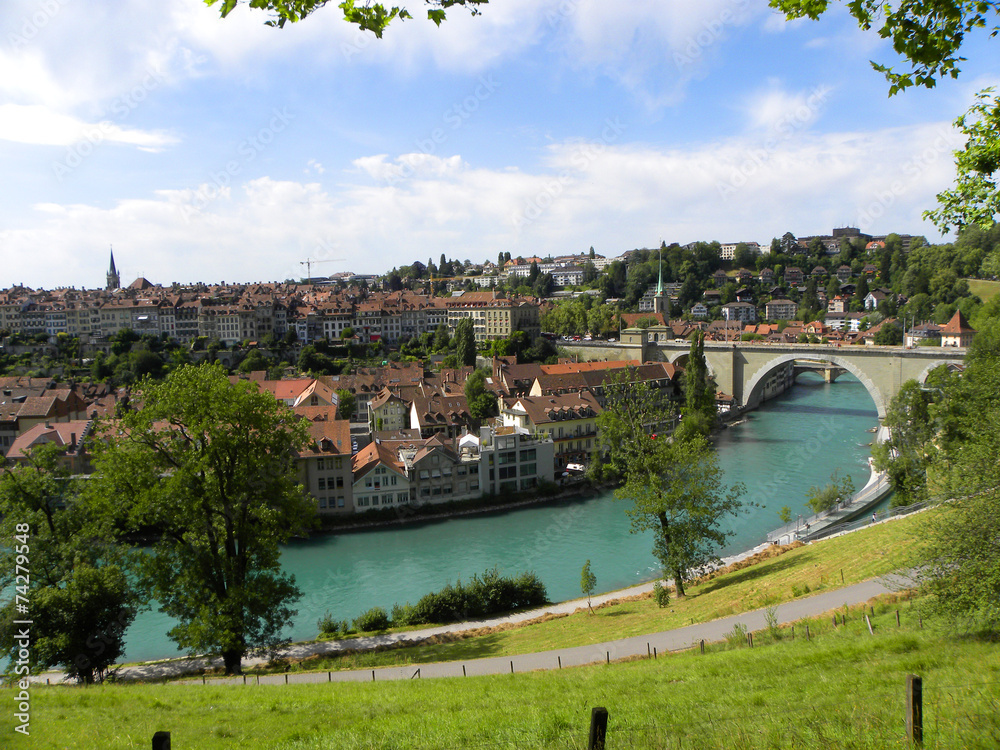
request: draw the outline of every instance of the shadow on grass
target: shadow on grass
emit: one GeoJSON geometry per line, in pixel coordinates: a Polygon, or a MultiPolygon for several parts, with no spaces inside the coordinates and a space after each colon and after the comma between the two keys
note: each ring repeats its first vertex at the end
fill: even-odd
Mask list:
{"type": "Polygon", "coordinates": [[[812,557],[808,554],[801,554],[793,556],[785,555],[767,565],[754,565],[739,571],[721,576],[710,581],[699,588],[698,595],[704,595],[735,585],[767,577],[777,572],[788,570],[805,565],[812,557]]]}
{"type": "Polygon", "coordinates": [[[299,663],[302,670],[351,670],[437,662],[471,660],[494,656],[504,653],[500,644],[501,634],[486,634],[467,639],[454,636],[437,636],[437,641],[392,648],[382,648],[372,651],[352,652],[336,655],[326,655],[308,658],[299,663]]]}

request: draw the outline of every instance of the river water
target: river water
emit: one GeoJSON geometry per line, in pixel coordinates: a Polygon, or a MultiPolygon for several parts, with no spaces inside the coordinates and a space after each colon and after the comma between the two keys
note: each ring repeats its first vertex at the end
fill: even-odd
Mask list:
{"type": "MultiPolygon", "coordinates": [[[[580,570],[588,558],[600,592],[619,589],[657,577],[651,534],[631,534],[624,504],[608,493],[592,498],[558,502],[508,511],[378,530],[317,537],[289,545],[282,554],[282,566],[294,575],[304,594],[297,604],[298,614],[287,633],[294,641],[315,637],[317,619],[328,611],[337,619],[352,619],[371,606],[417,601],[423,594],[496,566],[509,575],[532,569],[543,579],[552,602],[580,597],[580,570]]],[[[733,554],[765,542],[767,531],[782,525],[777,512],[787,504],[795,514],[810,515],[806,500],[809,487],[826,485],[835,469],[850,475],[859,490],[868,479],[869,429],[877,426],[877,412],[863,385],[849,374],[828,385],[815,375],[805,373],[789,391],[748,415],[747,421],[723,431],[715,441],[727,483],[742,481],[748,490],[745,498],[761,506],[724,524],[735,533],[721,554],[733,554]]],[[[171,620],[159,612],[142,612],[127,634],[127,660],[146,660],[180,655],[166,635],[171,620]]]]}

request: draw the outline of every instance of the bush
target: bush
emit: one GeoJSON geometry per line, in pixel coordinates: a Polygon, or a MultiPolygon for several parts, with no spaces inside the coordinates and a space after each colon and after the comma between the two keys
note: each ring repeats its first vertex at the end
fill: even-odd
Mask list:
{"type": "Polygon", "coordinates": [[[335,619],[328,610],[323,616],[318,619],[317,623],[317,627],[321,635],[335,635],[341,630],[341,624],[339,620],[335,619]]]}
{"type": "Polygon", "coordinates": [[[391,621],[393,626],[406,626],[413,624],[414,608],[408,602],[404,605],[394,604],[391,611],[391,621]]]}
{"type": "Polygon", "coordinates": [[[668,606],[670,601],[670,593],[669,588],[663,580],[654,582],[653,592],[655,601],[660,608],[664,608],[668,606]]]}
{"type": "Polygon", "coordinates": [[[738,648],[746,645],[748,630],[747,626],[742,623],[738,622],[733,625],[732,630],[725,634],[725,638],[730,648],[738,648]]]}
{"type": "Polygon", "coordinates": [[[379,631],[387,629],[390,623],[388,614],[384,608],[380,607],[373,607],[354,620],[354,627],[358,630],[364,632],[379,631]]]}
{"type": "MultiPolygon", "coordinates": [[[[409,624],[445,623],[479,618],[544,604],[548,602],[545,586],[535,573],[522,573],[515,578],[502,576],[496,567],[484,572],[481,577],[475,574],[467,585],[458,580],[454,585],[450,584],[440,591],[426,594],[412,607],[408,604],[398,610],[407,614],[409,624]]],[[[393,607],[394,621],[397,608],[393,607]]]]}
{"type": "Polygon", "coordinates": [[[781,636],[776,605],[770,605],[765,610],[765,620],[769,633],[774,640],[780,640],[781,636]]]}

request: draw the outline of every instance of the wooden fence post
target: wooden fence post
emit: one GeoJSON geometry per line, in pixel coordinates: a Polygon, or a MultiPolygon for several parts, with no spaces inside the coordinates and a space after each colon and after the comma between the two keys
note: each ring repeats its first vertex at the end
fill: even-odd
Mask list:
{"type": "Polygon", "coordinates": [[[171,744],[171,736],[169,731],[157,731],[152,738],[152,750],[170,750],[171,744]]]}
{"type": "Polygon", "coordinates": [[[897,627],[900,627],[900,616],[898,608],[896,611],[896,621],[897,627]]]}
{"type": "Polygon", "coordinates": [[[805,625],[805,630],[807,641],[811,640],[810,639],[810,632],[808,624],[805,625]]]}
{"type": "Polygon", "coordinates": [[[874,632],[872,624],[867,613],[865,615],[865,620],[866,622],[871,635],[874,635],[874,632]]]}
{"type": "Polygon", "coordinates": [[[906,686],[906,729],[907,739],[919,746],[923,745],[922,678],[915,675],[907,675],[906,686]]]}
{"type": "Polygon", "coordinates": [[[703,638],[700,642],[700,650],[702,655],[706,654],[705,653],[705,642],[703,638]]]}
{"type": "Polygon", "coordinates": [[[795,638],[795,629],[794,625],[795,624],[791,625],[791,640],[794,640],[795,638]]]}
{"type": "Polygon", "coordinates": [[[587,750],[604,750],[605,746],[608,720],[608,712],[606,708],[600,707],[593,707],[592,712],[587,750]]]}

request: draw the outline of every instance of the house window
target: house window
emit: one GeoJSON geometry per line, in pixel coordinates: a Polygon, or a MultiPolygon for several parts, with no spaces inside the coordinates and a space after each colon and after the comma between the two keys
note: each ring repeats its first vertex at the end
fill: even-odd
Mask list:
{"type": "Polygon", "coordinates": [[[326,479],[322,477],[321,476],[318,480],[318,490],[323,491],[327,489],[326,483],[326,479]]]}

